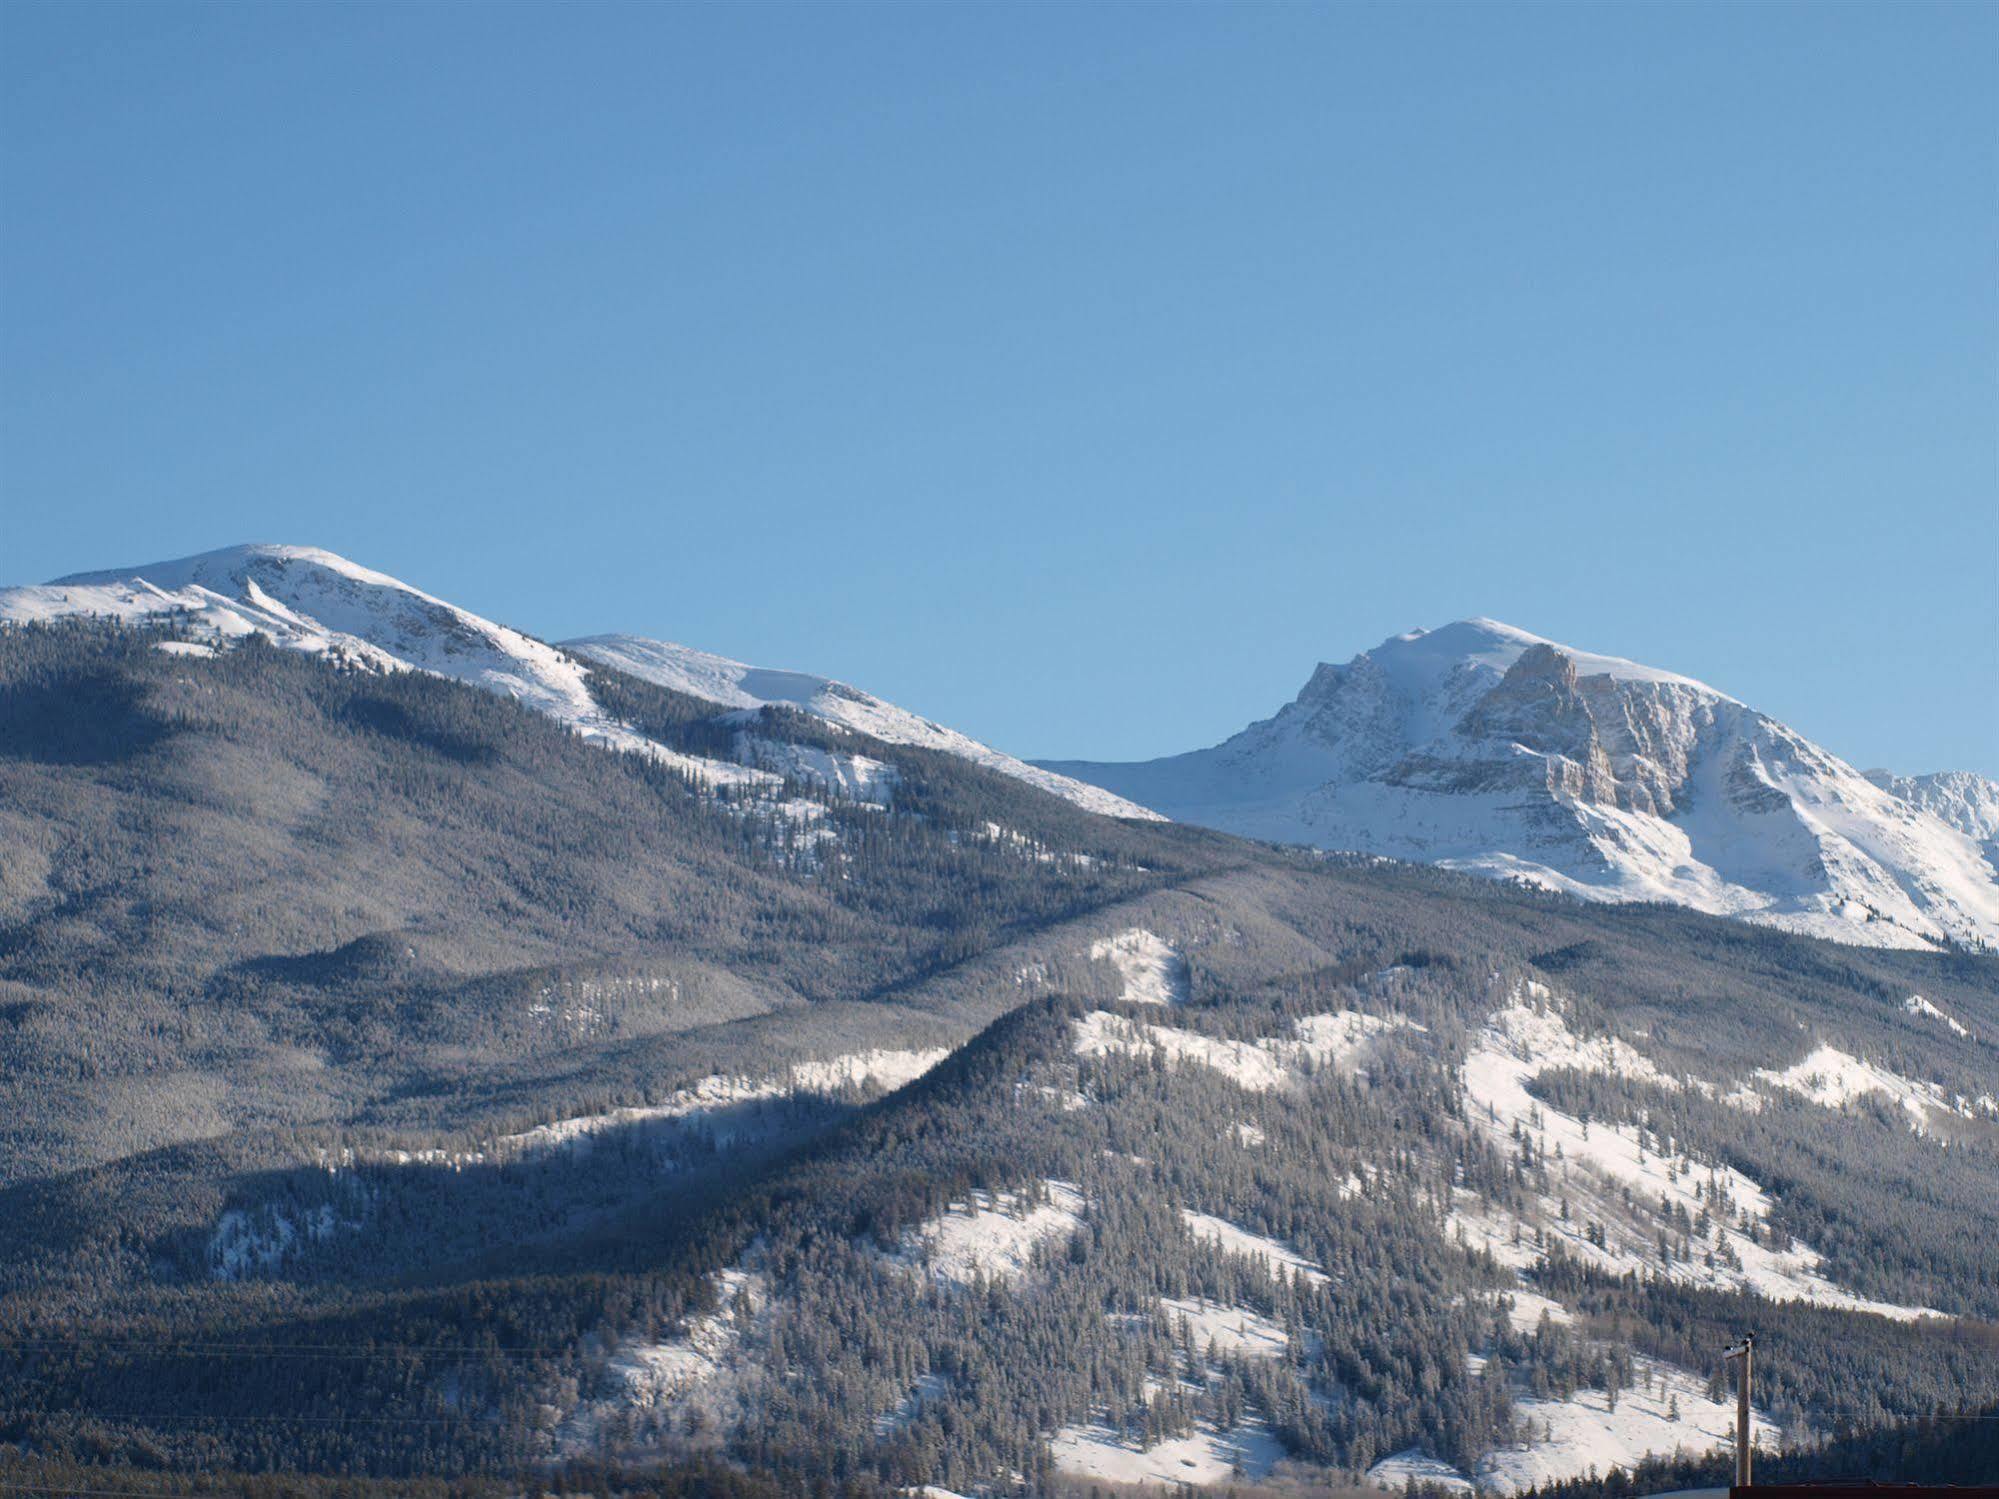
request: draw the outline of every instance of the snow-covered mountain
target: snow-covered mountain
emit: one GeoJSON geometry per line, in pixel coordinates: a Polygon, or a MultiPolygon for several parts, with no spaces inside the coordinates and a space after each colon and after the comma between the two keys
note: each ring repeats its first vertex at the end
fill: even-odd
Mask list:
{"type": "Polygon", "coordinates": [[[1030,764],[839,681],[794,671],[757,667],[676,644],[621,634],[609,634],[564,641],[563,649],[665,687],[740,710],[785,705],[886,742],[944,751],[1026,782],[1096,812],[1116,817],[1160,820],[1160,814],[1096,786],[1030,764]]]}
{"type": "Polygon", "coordinates": [[[1159,815],[1091,786],[1036,767],[842,683],[797,673],[759,669],[675,645],[618,635],[592,637],[557,648],[320,548],[251,543],[166,562],[75,574],[44,585],[0,588],[0,621],[28,622],[72,615],[104,616],[133,622],[179,617],[198,647],[226,646],[256,635],[279,647],[321,655],[336,665],[379,671],[420,670],[509,696],[610,747],[654,755],[714,784],[774,778],[762,770],[693,759],[651,743],[600,710],[587,684],[591,663],[598,662],[733,709],[782,702],[880,739],[953,753],[1106,815],[1152,819],[1159,815]]]}
{"type": "Polygon", "coordinates": [[[552,646],[319,548],[250,544],[168,562],[73,575],[46,585],[0,589],[0,622],[89,614],[133,620],[179,616],[192,640],[219,647],[253,636],[360,670],[423,670],[508,695],[611,747],[659,756],[712,783],[773,780],[766,769],[695,760],[651,743],[600,709],[588,686],[592,665],[605,665],[736,711],[783,704],[877,739],[955,754],[1109,816],[1181,819],[1269,840],[1359,849],[1522,879],[1593,899],[1669,901],[1849,941],[1880,945],[1999,944],[1999,785],[1969,773],[1863,775],[1780,723],[1687,677],[1569,648],[1485,619],[1397,637],[1341,666],[1321,665],[1294,702],[1215,748],[1145,763],[1025,762],[832,678],[760,667],[666,642],[608,633],[552,646]]]}
{"type": "Polygon", "coordinates": [[[1864,773],[1871,783],[1928,812],[1981,844],[1994,867],[1999,867],[1999,783],[1972,772],[1947,771],[1915,776],[1900,776],[1878,768],[1864,773]]]}
{"type": "Polygon", "coordinates": [[[1596,900],[1663,901],[1868,945],[1999,944],[1999,873],[1978,831],[1992,806],[1952,778],[1926,777],[1921,788],[1871,780],[1791,729],[1708,686],[1677,674],[1572,649],[1491,620],[1475,619],[1396,637],[1340,666],[1321,664],[1293,703],[1213,748],[1142,763],[1040,762],[1180,819],[1264,839],[1369,851],[1524,880],[1596,900]]]}
{"type": "Polygon", "coordinates": [[[421,670],[459,680],[521,701],[589,736],[631,737],[599,712],[586,684],[587,666],[553,647],[321,548],[251,543],[166,562],[69,575],[45,585],[0,588],[0,620],[23,622],[73,615],[103,616],[134,622],[181,616],[195,639],[225,646],[256,635],[281,648],[322,655],[334,664],[379,671],[421,670]]]}

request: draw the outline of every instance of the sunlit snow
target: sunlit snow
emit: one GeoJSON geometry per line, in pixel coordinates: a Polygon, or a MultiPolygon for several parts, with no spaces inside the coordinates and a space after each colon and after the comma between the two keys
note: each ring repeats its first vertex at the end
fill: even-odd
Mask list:
{"type": "Polygon", "coordinates": [[[1285,1456],[1283,1447],[1261,1422],[1246,1422],[1225,1433],[1200,1428],[1186,1437],[1169,1438],[1147,1449],[1127,1440],[1100,1422],[1063,1428],[1050,1439],[1049,1450],[1057,1469],[1075,1478],[1122,1483],[1182,1484],[1203,1486],[1220,1484],[1237,1475],[1251,1479],[1263,1477],[1285,1456]]]}
{"type": "Polygon", "coordinates": [[[1097,1057],[1118,1053],[1140,1056],[1160,1055],[1171,1065],[1193,1063],[1221,1072],[1247,1091],[1265,1092],[1295,1085],[1317,1067],[1342,1063],[1374,1037],[1399,1028],[1423,1029],[1404,1017],[1383,1017],[1348,1011],[1304,1017],[1295,1023],[1293,1036],[1245,1041],[1213,1037],[1176,1027],[1131,1021],[1104,1011],[1093,1011],[1076,1021],[1073,1048],[1078,1056],[1097,1057]]]}
{"type": "Polygon", "coordinates": [[[1256,1262],[1274,1277],[1287,1278],[1295,1274],[1312,1284],[1326,1284],[1329,1278],[1320,1267],[1276,1240],[1253,1233],[1222,1218],[1183,1209],[1181,1216],[1191,1236],[1229,1255],[1244,1257],[1256,1262]]]}
{"type": "Polygon", "coordinates": [[[1783,1069],[1759,1069],[1755,1076],[1769,1085],[1789,1091],[1825,1108],[1840,1109],[1857,1100],[1879,1096],[1899,1106],[1906,1113],[1910,1127],[1918,1133],[1930,1133],[1933,1112],[1946,1112],[1969,1118],[1974,1112],[1964,1102],[1950,1100],[1939,1085],[1909,1079],[1830,1045],[1823,1043],[1794,1065],[1783,1069]]]}
{"type": "Polygon", "coordinates": [[[1911,995],[1904,1003],[1905,1012],[1915,1016],[1932,1018],[1941,1022],[1960,1038],[1970,1038],[1971,1032],[1955,1018],[1921,995],[1911,995]]]}
{"type": "Polygon", "coordinates": [[[854,1089],[892,1090],[924,1074],[949,1055],[944,1048],[913,1050],[877,1049],[795,1064],[782,1074],[757,1080],[735,1075],[710,1075],[654,1104],[619,1108],[566,1118],[501,1138],[496,1144],[514,1151],[528,1152],[575,1144],[600,1133],[668,1122],[685,1127],[705,1126],[724,1144],[731,1135],[730,1113],[746,1104],[805,1096],[829,1097],[854,1089]]]}
{"type": "Polygon", "coordinates": [[[1017,1278],[1030,1267],[1036,1250],[1043,1244],[1066,1239],[1077,1229],[1087,1205],[1080,1191],[1070,1182],[1044,1181],[1045,1200],[1034,1204],[1024,1194],[975,1192],[905,1235],[897,1260],[937,1281],[966,1286],[981,1278],[1003,1281],[1017,1278]]]}
{"type": "Polygon", "coordinates": [[[1088,954],[1093,961],[1107,961],[1119,972],[1123,981],[1122,998],[1125,1002],[1168,1005],[1186,1001],[1189,979],[1186,962],[1177,949],[1156,934],[1144,928],[1132,928],[1093,943],[1088,954]]]}
{"type": "Polygon", "coordinates": [[[1499,1263],[1519,1268],[1534,1264],[1557,1242],[1570,1256],[1618,1275],[1640,1272],[1684,1283],[1743,1290],[1774,1300],[1799,1300],[1902,1319],[1939,1315],[1930,1309],[1899,1306],[1854,1295],[1825,1277],[1822,1257],[1808,1245],[1768,1231],[1772,1200],[1758,1184],[1728,1165],[1697,1162],[1656,1136],[1646,1137],[1637,1126],[1576,1118],[1533,1098],[1526,1086],[1539,1072],[1554,1068],[1631,1069],[1624,1074],[1661,1081],[1654,1065],[1612,1038],[1583,1039],[1572,1033],[1548,990],[1536,984],[1515,994],[1479,1034],[1462,1070],[1469,1117],[1505,1151],[1527,1141],[1557,1180],[1529,1216],[1519,1216],[1460,1191],[1449,1223],[1452,1234],[1471,1248],[1488,1250],[1499,1263]],[[1660,1228],[1649,1216],[1662,1203],[1685,1213],[1705,1234],[1685,1247],[1667,1244],[1670,1257],[1660,1254],[1660,1228]]]}

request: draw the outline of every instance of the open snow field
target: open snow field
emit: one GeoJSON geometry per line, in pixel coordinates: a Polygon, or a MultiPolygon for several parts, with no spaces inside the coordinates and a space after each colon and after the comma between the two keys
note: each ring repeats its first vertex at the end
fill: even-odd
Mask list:
{"type": "Polygon", "coordinates": [[[1266,1092],[1296,1085],[1317,1066],[1336,1065],[1348,1059],[1368,1041],[1395,1028],[1422,1029],[1413,1022],[1400,1017],[1382,1017],[1351,1011],[1305,1017],[1295,1023],[1294,1036],[1243,1041],[1212,1037],[1176,1027],[1130,1021],[1106,1011],[1093,1011],[1075,1022],[1074,1052],[1090,1058],[1120,1052],[1136,1056],[1162,1055],[1170,1065],[1196,1064],[1221,1072],[1247,1091],[1266,1092]]]}
{"type": "Polygon", "coordinates": [[[1171,1005],[1185,1002],[1188,996],[1188,972],[1186,962],[1176,948],[1154,933],[1142,928],[1133,928],[1094,943],[1088,951],[1092,961],[1109,961],[1123,978],[1122,1000],[1131,1003],[1171,1005]]]}
{"type": "Polygon", "coordinates": [[[1013,1281],[1030,1268],[1035,1251],[1043,1244],[1067,1239],[1080,1224],[1087,1202],[1072,1183],[1045,1180],[1046,1201],[1031,1205],[1022,1194],[978,1192],[907,1234],[895,1259],[913,1272],[925,1274],[934,1280],[967,1287],[980,1279],[1013,1281]]]}
{"type": "MultiPolygon", "coordinates": [[[[1398,1489],[1411,1479],[1459,1491],[1501,1495],[1613,1468],[1629,1468],[1650,1455],[1695,1454],[1733,1447],[1735,1410],[1732,1396],[1718,1402],[1707,1401],[1704,1384],[1687,1372],[1653,1360],[1638,1359],[1635,1384],[1614,1397],[1602,1389],[1581,1390],[1568,1400],[1540,1399],[1520,1391],[1515,1393],[1515,1414],[1525,1424],[1528,1440],[1487,1453],[1469,1474],[1413,1447],[1383,1460],[1368,1471],[1370,1480],[1398,1489]]],[[[1752,1439],[1760,1450],[1775,1450],[1780,1430],[1759,1410],[1751,1410],[1752,1439]]]]}
{"type": "MultiPolygon", "coordinates": [[[[1759,1081],[1798,1095],[1819,1106],[1838,1110],[1857,1100],[1879,1096],[1902,1108],[1911,1129],[1920,1135],[1933,1133],[1935,1113],[1953,1114],[1967,1119],[1976,1117],[1977,1107],[1960,1096],[1952,1099],[1937,1084],[1909,1079],[1828,1044],[1822,1044],[1792,1066],[1782,1069],[1759,1069],[1755,1075],[1759,1081]]],[[[1742,1099],[1740,1094],[1731,1096],[1732,1102],[1742,1099]]]]}
{"type": "Polygon", "coordinates": [[[1050,1439],[1049,1450],[1058,1470],[1076,1478],[1132,1484],[1143,1483],[1207,1486],[1222,1484],[1237,1476],[1252,1479],[1263,1477],[1285,1455],[1283,1447],[1261,1422],[1246,1422],[1225,1433],[1200,1428],[1188,1436],[1168,1439],[1148,1449],[1122,1439],[1115,1431],[1099,1423],[1062,1428],[1050,1439]]]}

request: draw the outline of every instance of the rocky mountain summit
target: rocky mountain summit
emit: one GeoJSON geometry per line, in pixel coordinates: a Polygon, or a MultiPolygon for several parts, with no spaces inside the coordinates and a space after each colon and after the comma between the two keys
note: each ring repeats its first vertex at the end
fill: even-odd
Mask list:
{"type": "Polygon", "coordinates": [[[1694,679],[1557,644],[1492,620],[1474,619],[1394,638],[1342,665],[1320,665],[1293,703],[1214,748],[1137,764],[1041,762],[1180,819],[1265,839],[1371,852],[1511,877],[1596,900],[1672,902],[1852,942],[1895,947],[1999,942],[1999,886],[1990,841],[1995,823],[1991,784],[1977,777],[1869,778],[1787,726],[1694,679]]]}
{"type": "Polygon", "coordinates": [[[1901,776],[1876,768],[1865,773],[1869,782],[1926,811],[1982,844],[1988,859],[1999,868],[1999,782],[1972,772],[1947,771],[1915,776],[1901,776]]]}

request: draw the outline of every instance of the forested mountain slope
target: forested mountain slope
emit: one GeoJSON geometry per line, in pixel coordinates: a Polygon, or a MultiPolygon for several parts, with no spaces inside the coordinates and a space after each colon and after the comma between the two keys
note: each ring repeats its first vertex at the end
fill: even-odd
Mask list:
{"type": "MultiPolygon", "coordinates": [[[[594,636],[559,648],[322,548],[251,543],[168,561],[75,574],[43,585],[0,587],[0,625],[95,617],[133,624],[171,620],[187,654],[254,639],[342,666],[384,673],[415,671],[453,679],[514,699],[611,748],[674,760],[674,752],[618,719],[593,694],[587,680],[594,665],[604,665],[692,697],[734,708],[790,707],[886,742],[945,751],[1106,815],[1153,820],[1158,815],[1091,786],[1035,767],[843,683],[800,673],[759,668],[667,643],[620,635],[594,636]]],[[[732,784],[742,779],[728,764],[699,759],[673,761],[689,773],[732,784]]]]}
{"type": "Polygon", "coordinates": [[[1096,813],[1158,821],[1157,813],[1098,788],[1029,764],[847,684],[803,672],[757,667],[676,644],[621,633],[565,641],[562,648],[580,657],[673,690],[742,711],[785,705],[889,743],[912,745],[951,753],[1041,788],[1096,813]]]}
{"type": "Polygon", "coordinates": [[[761,1074],[799,1054],[947,1045],[997,1014],[1002,999],[923,987],[1016,937],[1240,854],[1195,834],[1135,844],[1126,828],[934,751],[899,749],[894,767],[862,752],[879,746],[778,711],[765,723],[713,725],[713,707],[600,671],[592,685],[624,720],[693,757],[749,751],[772,765],[724,785],[654,756],[610,755],[515,703],[415,674],[328,670],[318,661],[252,644],[211,658],[170,653],[146,635],[78,625],[0,632],[0,807],[6,850],[0,896],[0,966],[8,1013],[4,1178],[261,1124],[445,1121],[439,1099],[533,1124],[526,1079],[577,1106],[636,1099],[688,1068],[761,1074]],[[839,795],[838,775],[868,766],[875,799],[839,795]]]}
{"type": "Polygon", "coordinates": [[[255,645],[188,654],[170,617],[151,630],[72,621],[0,632],[0,1340],[0,1437],[58,1457],[338,1472],[523,1471],[576,1461],[726,1461],[798,1489],[831,1476],[860,1492],[933,1482],[964,1493],[1128,1477],[1223,1482],[1235,1471],[1423,1477],[1502,1490],[1721,1439],[1728,1411],[1709,1400],[1714,1347],[1747,1326],[1767,1349],[1760,1418],[1786,1441],[1999,1398],[1992,1320],[1999,1312],[1999,960],[1840,946],[1658,906],[1601,907],[1427,867],[1264,847],[1191,827],[1107,819],[951,754],[877,740],[788,709],[729,710],[599,667],[583,678],[594,711],[662,753],[608,754],[547,714],[464,683],[255,645]]]}

